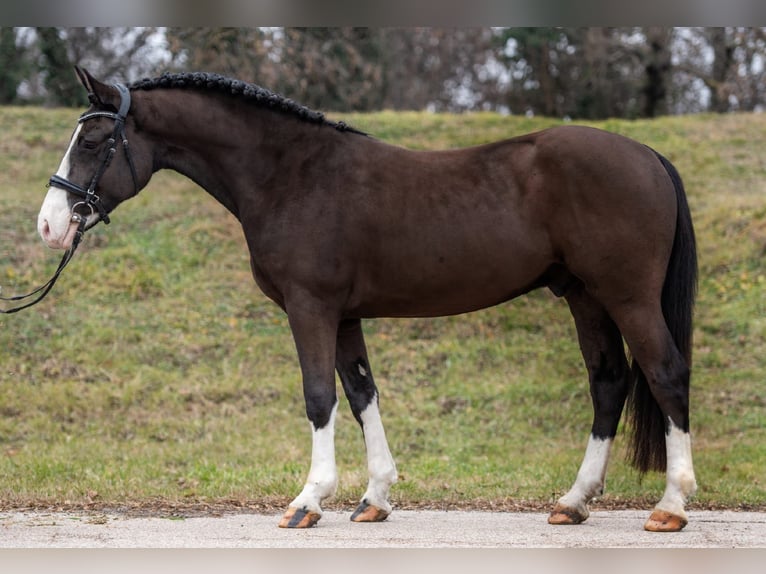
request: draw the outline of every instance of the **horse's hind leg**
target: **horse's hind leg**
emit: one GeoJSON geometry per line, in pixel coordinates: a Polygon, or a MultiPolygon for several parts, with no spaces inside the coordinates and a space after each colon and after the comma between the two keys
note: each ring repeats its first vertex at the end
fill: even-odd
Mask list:
{"type": "Polygon", "coordinates": [[[621,334],[605,309],[584,290],[581,283],[567,292],[566,298],[574,317],[581,349],[589,375],[590,391],[594,409],[594,419],[585,455],[574,484],[568,492],[559,499],[548,519],[550,524],[577,524],[583,522],[589,515],[587,504],[593,498],[603,493],[607,463],[628,391],[628,366],[624,351],[621,334]]]}
{"type": "MultiPolygon", "coordinates": [[[[661,418],[660,424],[664,424],[664,441],[659,438],[651,446],[661,451],[664,445],[666,476],[666,488],[663,496],[645,525],[647,531],[679,531],[689,522],[685,510],[686,500],[695,493],[697,488],[692,459],[691,441],[689,431],[689,388],[690,368],[676,345],[668,328],[659,305],[635,304],[613,311],[613,316],[618,323],[632,354],[640,369],[635,385],[647,384],[654,400],[659,407],[659,411],[646,415],[661,418]]],[[[632,403],[633,410],[649,408],[634,399],[632,403]]],[[[660,467],[660,463],[653,464],[645,463],[641,469],[660,467]]],[[[637,411],[636,424],[643,424],[641,416],[637,411]]],[[[636,446],[646,448],[650,445],[643,444],[636,446]]]]}
{"type": "Polygon", "coordinates": [[[362,428],[367,454],[369,479],[368,487],[350,520],[357,522],[378,522],[386,519],[392,509],[387,497],[390,489],[397,479],[397,474],[393,458],[390,453],[378,408],[378,393],[368,361],[360,319],[342,321],[338,332],[336,358],[336,369],[340,376],[345,393],[348,399],[354,416],[362,428]]]}

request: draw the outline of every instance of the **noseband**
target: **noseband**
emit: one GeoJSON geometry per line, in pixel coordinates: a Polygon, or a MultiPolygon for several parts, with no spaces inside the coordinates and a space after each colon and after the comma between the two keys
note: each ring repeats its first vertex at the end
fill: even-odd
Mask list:
{"type": "MultiPolygon", "coordinates": [[[[96,192],[99,181],[109,166],[116,152],[116,142],[121,140],[130,169],[135,191],[139,191],[137,176],[125,131],[125,122],[131,103],[130,89],[118,83],[113,85],[120,93],[121,101],[119,109],[116,113],[105,111],[96,111],[84,114],[79,119],[77,123],[81,124],[89,120],[102,117],[114,120],[114,128],[111,136],[107,142],[107,149],[103,155],[100,167],[95,172],[87,189],[57,175],[52,175],[47,186],[55,185],[62,188],[83,200],[72,207],[73,214],[76,207],[82,204],[89,208],[92,214],[98,214],[99,220],[109,225],[110,221],[107,211],[96,192]]],[[[88,97],[94,99],[92,94],[88,97]]]]}
{"type": "MultiPolygon", "coordinates": [[[[55,185],[82,199],[72,207],[71,222],[78,225],[71,247],[66,251],[52,277],[43,285],[25,295],[9,297],[0,297],[0,301],[21,302],[37,295],[35,299],[10,309],[0,309],[0,314],[11,314],[30,307],[43,299],[53,287],[63,270],[71,260],[84,234],[88,216],[75,212],[78,206],[83,205],[89,209],[91,214],[98,214],[98,221],[110,224],[108,213],[95,191],[101,178],[110,164],[116,152],[116,141],[121,140],[130,169],[136,194],[139,190],[137,175],[125,131],[125,122],[131,103],[130,91],[123,84],[114,84],[121,97],[121,102],[117,113],[102,111],[96,111],[84,114],[78,119],[78,125],[90,119],[104,117],[114,120],[114,128],[100,166],[95,173],[87,189],[57,175],[52,175],[47,186],[55,185]]],[[[94,100],[96,95],[89,94],[89,99],[94,100]]]]}

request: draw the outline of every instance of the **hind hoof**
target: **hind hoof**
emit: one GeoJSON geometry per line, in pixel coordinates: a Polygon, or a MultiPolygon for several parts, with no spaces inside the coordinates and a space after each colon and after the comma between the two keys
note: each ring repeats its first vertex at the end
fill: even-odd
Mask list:
{"type": "Polygon", "coordinates": [[[279,524],[279,528],[308,528],[312,527],[318,522],[321,517],[319,513],[309,511],[304,508],[296,508],[290,507],[283,516],[279,524]]]}
{"type": "Polygon", "coordinates": [[[582,523],[588,518],[589,514],[587,510],[583,511],[573,508],[564,506],[560,504],[557,504],[551,512],[548,518],[548,523],[554,525],[574,525],[582,523]]]}
{"type": "Polygon", "coordinates": [[[653,532],[677,532],[681,530],[688,524],[688,520],[684,517],[666,511],[658,510],[654,510],[650,517],[644,525],[645,530],[653,532]]]}
{"type": "Polygon", "coordinates": [[[355,510],[351,517],[351,521],[360,523],[365,522],[383,522],[389,515],[390,513],[376,506],[368,504],[364,499],[355,510]]]}

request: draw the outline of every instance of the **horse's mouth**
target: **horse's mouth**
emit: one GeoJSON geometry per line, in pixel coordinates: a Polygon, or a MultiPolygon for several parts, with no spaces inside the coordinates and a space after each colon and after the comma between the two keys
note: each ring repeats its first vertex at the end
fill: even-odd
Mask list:
{"type": "Polygon", "coordinates": [[[64,234],[60,236],[54,236],[54,235],[47,220],[42,223],[42,226],[40,232],[43,240],[47,245],[49,247],[53,249],[69,249],[72,245],[75,236],[78,229],[78,222],[73,220],[69,224],[64,234]]]}

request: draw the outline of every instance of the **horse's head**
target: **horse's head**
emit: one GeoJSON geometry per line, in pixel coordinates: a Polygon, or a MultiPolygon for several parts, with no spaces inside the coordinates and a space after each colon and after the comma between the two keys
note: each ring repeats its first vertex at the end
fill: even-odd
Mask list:
{"type": "Polygon", "coordinates": [[[68,249],[71,245],[80,221],[84,219],[86,230],[100,221],[109,222],[109,213],[120,203],[136,194],[148,182],[152,172],[151,154],[147,142],[137,135],[135,119],[130,113],[131,97],[129,90],[120,84],[109,85],[98,81],[85,70],[78,67],[75,72],[87,91],[91,106],[79,119],[67,150],[55,175],[51,177],[49,188],[38,217],[38,232],[50,248],[68,249]]]}

